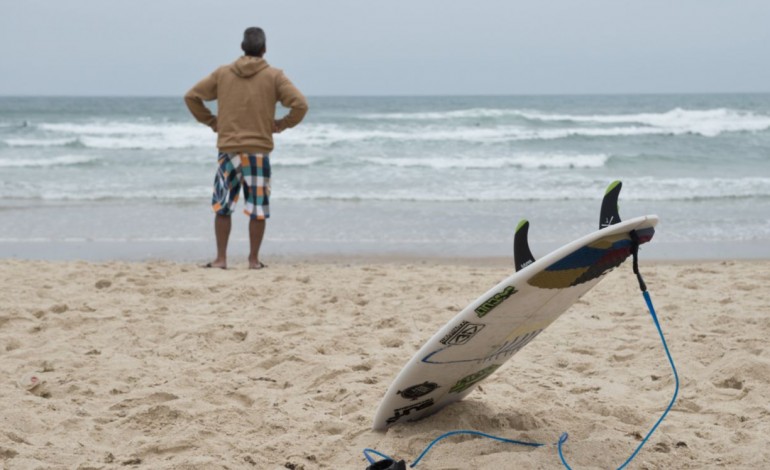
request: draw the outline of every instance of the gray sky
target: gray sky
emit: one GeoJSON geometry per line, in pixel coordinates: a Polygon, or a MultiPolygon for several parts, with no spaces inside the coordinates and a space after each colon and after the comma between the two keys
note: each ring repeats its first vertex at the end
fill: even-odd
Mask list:
{"type": "Polygon", "coordinates": [[[0,23],[0,95],[179,95],[212,70],[239,57],[243,28],[254,25],[265,28],[268,39],[267,61],[283,70],[307,95],[482,94],[712,92],[770,92],[770,0],[470,0],[271,0],[2,0],[0,23]]]}

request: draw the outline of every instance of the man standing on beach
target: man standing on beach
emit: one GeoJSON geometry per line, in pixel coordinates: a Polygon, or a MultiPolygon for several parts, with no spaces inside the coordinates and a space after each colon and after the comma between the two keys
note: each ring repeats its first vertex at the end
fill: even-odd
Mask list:
{"type": "Polygon", "coordinates": [[[271,171],[269,157],[274,145],[272,134],[296,126],[304,117],[308,109],[307,100],[280,69],[272,68],[263,58],[266,48],[266,37],[262,28],[250,27],[245,30],[241,47],[245,55],[228,65],[220,67],[193,87],[185,96],[185,102],[196,120],[211,127],[218,135],[218,170],[215,178],[212,203],[215,213],[216,259],[204,266],[226,269],[227,265],[227,247],[231,226],[231,215],[243,186],[245,213],[250,217],[249,228],[250,250],[248,268],[257,269],[265,267],[258,257],[269,212],[270,179],[271,171]],[[275,120],[276,106],[278,102],[291,111],[283,118],[275,120]],[[203,102],[217,100],[217,116],[213,115],[203,102]]]}

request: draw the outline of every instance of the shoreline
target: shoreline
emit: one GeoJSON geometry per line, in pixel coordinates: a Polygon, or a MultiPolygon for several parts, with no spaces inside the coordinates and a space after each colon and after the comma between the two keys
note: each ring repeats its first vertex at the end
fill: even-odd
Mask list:
{"type": "MultiPolygon", "coordinates": [[[[325,201],[305,202],[283,200],[273,202],[261,254],[270,262],[273,258],[299,260],[320,256],[327,258],[367,257],[426,258],[505,258],[512,255],[513,232],[521,215],[531,215],[530,245],[535,258],[540,257],[598,228],[598,202],[518,202],[438,204],[428,203],[390,204],[383,202],[362,203],[325,201]]],[[[162,202],[155,205],[128,201],[123,203],[71,204],[44,204],[33,207],[0,209],[14,223],[0,228],[0,259],[12,257],[27,259],[143,260],[156,259],[205,262],[214,251],[211,209],[203,202],[179,206],[162,202]]],[[[651,243],[642,247],[642,259],[669,260],[726,259],[770,259],[770,241],[765,230],[757,225],[762,218],[757,204],[733,210],[734,214],[728,218],[729,208],[716,209],[709,204],[689,203],[677,208],[661,203],[633,200],[623,204],[623,214],[646,214],[651,207],[659,209],[660,227],[651,243]],[[719,230],[710,229],[715,212],[723,215],[719,230]],[[744,223],[747,217],[754,225],[744,223]]],[[[229,246],[231,257],[245,257],[247,253],[247,218],[239,214],[234,219],[229,246]]]]}
{"type": "MultiPolygon", "coordinates": [[[[307,262],[335,262],[376,263],[392,260],[400,262],[421,262],[450,263],[454,260],[462,260],[470,264],[506,265],[512,263],[512,249],[501,244],[482,246],[447,242],[426,244],[417,244],[373,242],[352,247],[350,243],[282,242],[267,238],[260,253],[266,261],[284,263],[307,262]]],[[[84,240],[58,241],[40,240],[27,242],[0,240],[0,259],[107,262],[112,261],[127,261],[138,262],[167,261],[183,263],[205,263],[215,250],[214,240],[181,241],[106,241],[84,240]]],[[[656,243],[654,239],[651,244],[642,246],[640,253],[640,261],[661,263],[674,262],[685,263],[689,262],[770,260],[770,244],[760,240],[735,242],[678,242],[656,243]]],[[[232,236],[229,253],[230,258],[239,261],[246,258],[248,240],[232,236]]],[[[556,243],[531,243],[531,248],[536,260],[563,245],[556,243]]]]}

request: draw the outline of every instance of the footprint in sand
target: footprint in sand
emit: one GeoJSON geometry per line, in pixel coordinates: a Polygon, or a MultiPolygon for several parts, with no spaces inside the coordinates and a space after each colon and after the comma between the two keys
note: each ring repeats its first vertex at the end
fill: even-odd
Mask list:
{"type": "Polygon", "coordinates": [[[714,385],[719,388],[728,388],[738,390],[743,390],[743,381],[740,380],[734,377],[730,377],[722,381],[716,382],[715,381],[714,385]]]}
{"type": "Polygon", "coordinates": [[[141,398],[135,398],[123,400],[109,408],[111,410],[122,410],[134,408],[138,406],[156,404],[162,403],[178,399],[179,397],[170,393],[158,392],[141,398]]]}

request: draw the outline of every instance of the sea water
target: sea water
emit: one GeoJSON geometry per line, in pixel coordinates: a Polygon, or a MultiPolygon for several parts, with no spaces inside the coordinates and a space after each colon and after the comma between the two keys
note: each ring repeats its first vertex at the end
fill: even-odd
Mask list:
{"type": "MultiPolygon", "coordinates": [[[[522,217],[531,221],[530,240],[536,256],[598,228],[598,212],[603,191],[612,180],[622,179],[621,218],[657,213],[662,219],[649,253],[660,258],[770,257],[770,94],[730,95],[497,96],[375,97],[309,97],[311,110],[302,124],[274,137],[271,209],[263,254],[281,256],[343,255],[510,256],[513,229],[522,217]]],[[[209,206],[216,163],[216,135],[190,116],[180,97],[0,97],[0,257],[204,259],[213,251],[212,213],[209,206]]],[[[246,217],[236,213],[231,244],[234,254],[245,254],[246,217]]]]}

